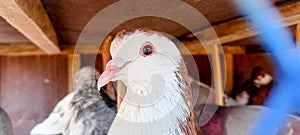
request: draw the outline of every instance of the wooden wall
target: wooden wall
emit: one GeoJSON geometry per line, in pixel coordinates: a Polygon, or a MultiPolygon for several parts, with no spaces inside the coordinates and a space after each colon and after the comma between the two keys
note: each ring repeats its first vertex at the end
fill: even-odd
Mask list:
{"type": "MultiPolygon", "coordinates": [[[[68,63],[68,59],[67,55],[33,55],[31,56],[0,56],[0,104],[9,114],[13,121],[13,124],[15,135],[20,135],[29,134],[30,129],[37,123],[44,119],[52,110],[55,104],[67,94],[68,90],[68,63]]],[[[268,71],[273,74],[274,71],[272,63],[267,54],[261,54],[233,54],[233,63],[230,68],[234,71],[233,87],[236,89],[240,86],[242,82],[250,76],[252,68],[256,66],[260,66],[264,68],[268,71]]],[[[196,55],[192,57],[187,56],[183,56],[185,60],[189,73],[192,77],[196,77],[197,73],[199,73],[200,81],[210,85],[211,79],[211,68],[208,57],[207,55],[196,55]],[[195,61],[197,68],[193,67],[195,61]]],[[[87,66],[95,66],[101,73],[103,70],[102,55],[90,54],[82,54],[80,57],[80,67],[87,66]]]]}
{"type": "Polygon", "coordinates": [[[13,126],[15,135],[28,135],[31,128],[38,122],[45,118],[49,114],[56,103],[67,94],[67,57],[63,55],[39,55],[37,56],[0,56],[0,86],[0,102],[2,107],[7,111],[11,118],[13,122],[13,126]]]}
{"type": "Polygon", "coordinates": [[[189,75],[194,78],[197,78],[197,74],[199,74],[199,79],[200,81],[209,85],[211,85],[211,68],[208,56],[206,55],[196,55],[192,57],[194,59],[192,59],[188,56],[183,56],[184,59],[188,70],[189,75]],[[195,61],[197,68],[197,72],[193,66],[195,61]]]}

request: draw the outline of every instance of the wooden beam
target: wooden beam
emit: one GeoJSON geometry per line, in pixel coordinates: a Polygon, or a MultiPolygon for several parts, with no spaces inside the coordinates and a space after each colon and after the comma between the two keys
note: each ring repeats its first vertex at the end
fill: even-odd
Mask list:
{"type": "Polygon", "coordinates": [[[209,49],[211,49],[212,65],[213,72],[212,70],[213,75],[213,79],[214,83],[213,82],[213,87],[215,91],[214,93],[215,95],[215,103],[218,105],[223,106],[224,104],[224,85],[222,81],[223,79],[222,72],[223,72],[221,67],[225,65],[222,65],[220,57],[220,46],[218,45],[214,45],[209,49]]]}
{"type": "Polygon", "coordinates": [[[4,18],[7,22],[15,28],[26,37],[44,51],[49,54],[61,53],[60,52],[60,50],[58,46],[58,42],[56,34],[52,24],[40,0],[1,0],[0,3],[0,16],[4,18]]]}
{"type": "Polygon", "coordinates": [[[72,53],[81,54],[91,54],[100,53],[98,54],[102,53],[104,48],[102,48],[97,45],[76,45],[78,46],[74,45],[61,45],[61,47],[62,53],[66,53],[68,54],[72,53]]]}
{"type": "MultiPolygon", "coordinates": [[[[186,44],[186,47],[185,45],[183,49],[183,46],[178,46],[178,47],[180,51],[183,55],[205,55],[209,53],[210,49],[209,48],[208,50],[209,46],[205,48],[200,44],[198,43],[194,43],[196,44],[186,44]]],[[[245,54],[246,52],[245,46],[233,45],[229,45],[231,46],[221,46],[223,47],[219,49],[222,49],[225,54],[245,54]]],[[[184,43],[186,43],[185,41],[184,43]]]]}
{"type": "Polygon", "coordinates": [[[234,75],[234,65],[233,54],[225,54],[226,70],[226,80],[225,89],[225,93],[228,94],[232,91],[233,87],[234,75]]]}
{"type": "MultiPolygon", "coordinates": [[[[42,50],[36,46],[32,44],[4,44],[0,45],[0,55],[46,55],[46,53],[42,50]]],[[[80,49],[74,49],[77,47],[74,45],[61,45],[61,54],[93,54],[98,53],[100,54],[104,52],[103,48],[99,48],[99,46],[95,45],[80,45],[80,49]],[[76,50],[76,52],[73,51],[76,50]]],[[[230,46],[222,46],[222,48],[225,54],[245,54],[246,52],[245,47],[243,46],[232,45],[230,46]]],[[[179,48],[182,54],[185,55],[190,55],[188,54],[197,55],[203,55],[208,54],[208,50],[206,50],[203,48],[201,48],[194,52],[189,52],[188,49],[181,50],[180,48],[179,48]]]]}
{"type": "MultiPolygon", "coordinates": [[[[200,36],[202,40],[202,42],[201,40],[202,45],[213,45],[219,42],[218,41],[218,40],[223,44],[247,38],[254,36],[258,34],[253,26],[249,25],[247,18],[239,18],[227,22],[216,25],[212,27],[218,36],[218,39],[215,39],[214,34],[211,28],[207,28],[197,32],[195,32],[186,36],[186,45],[189,46],[193,45],[194,46],[199,46],[199,41],[198,43],[196,38],[190,39],[195,35],[200,36]]],[[[300,1],[284,5],[278,7],[278,10],[282,13],[284,25],[286,27],[294,25],[300,23],[300,1]]],[[[198,51],[196,47],[195,47],[190,51],[194,52],[198,51]]],[[[279,20],[274,20],[277,21],[279,20]]]]}
{"type": "Polygon", "coordinates": [[[300,23],[298,24],[296,24],[295,35],[296,44],[299,49],[300,45],[300,23]]]}
{"type": "Polygon", "coordinates": [[[45,55],[46,53],[36,46],[32,44],[18,44],[16,45],[0,45],[0,55],[45,55]]]}
{"type": "MultiPolygon", "coordinates": [[[[4,44],[0,45],[0,55],[45,55],[48,53],[46,53],[38,47],[32,44],[4,44]]],[[[74,49],[77,47],[74,45],[62,45],[60,54],[95,54],[96,51],[96,54],[98,49],[98,53],[102,53],[101,49],[99,49],[99,46],[95,45],[80,45],[80,49],[74,49]],[[76,52],[73,51],[76,50],[76,52]]]]}
{"type": "Polygon", "coordinates": [[[80,54],[68,54],[68,91],[70,92],[74,90],[74,79],[76,72],[80,70],[81,66],[81,58],[80,54]]]}

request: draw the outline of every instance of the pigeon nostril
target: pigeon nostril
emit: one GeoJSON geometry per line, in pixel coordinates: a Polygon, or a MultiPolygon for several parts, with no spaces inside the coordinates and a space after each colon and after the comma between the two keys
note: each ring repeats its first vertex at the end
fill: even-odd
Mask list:
{"type": "Polygon", "coordinates": [[[109,67],[109,71],[112,71],[114,69],[110,68],[109,67]]]}

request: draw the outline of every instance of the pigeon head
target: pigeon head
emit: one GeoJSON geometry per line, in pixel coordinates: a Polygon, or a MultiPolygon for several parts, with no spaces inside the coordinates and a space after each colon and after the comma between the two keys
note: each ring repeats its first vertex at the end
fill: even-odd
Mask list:
{"type": "Polygon", "coordinates": [[[88,87],[95,87],[96,89],[97,84],[97,80],[99,77],[100,76],[98,71],[93,67],[89,66],[87,66],[80,69],[80,70],[76,72],[74,80],[75,82],[75,86],[76,90],[80,90],[84,89],[88,87]]]}
{"type": "Polygon", "coordinates": [[[149,134],[173,134],[194,133],[193,120],[191,102],[191,94],[186,68],[181,55],[179,51],[173,42],[165,36],[157,32],[146,29],[134,29],[119,32],[111,44],[110,52],[112,56],[112,60],[107,63],[105,71],[101,75],[98,80],[98,89],[100,88],[110,81],[121,80],[127,86],[125,95],[118,111],[117,116],[112,125],[109,132],[111,134],[126,134],[130,135],[149,134]],[[126,129],[127,133],[119,128],[126,129]]]}
{"type": "MultiPolygon", "coordinates": [[[[112,60],[108,62],[105,70],[100,77],[98,83],[98,89],[103,86],[110,81],[114,81],[119,80],[123,81],[127,86],[144,82],[150,81],[149,79],[153,78],[153,74],[154,75],[162,74],[176,71],[180,65],[181,59],[182,59],[180,54],[174,43],[166,37],[159,33],[151,30],[145,29],[136,29],[130,30],[121,31],[112,42],[111,45],[110,52],[112,56],[112,60]]],[[[139,94],[147,94],[147,91],[140,91],[139,94]]]]}

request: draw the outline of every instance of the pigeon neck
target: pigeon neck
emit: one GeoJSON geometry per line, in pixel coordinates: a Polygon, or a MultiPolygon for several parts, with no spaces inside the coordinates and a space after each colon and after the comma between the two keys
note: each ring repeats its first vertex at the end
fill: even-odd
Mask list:
{"type": "MultiPolygon", "coordinates": [[[[180,66],[179,71],[178,71],[167,74],[163,74],[156,76],[149,81],[144,84],[140,84],[140,86],[151,86],[152,88],[151,94],[144,96],[138,95],[129,88],[139,88],[137,87],[131,87],[127,85],[127,92],[121,105],[118,111],[117,117],[114,122],[118,127],[122,127],[128,131],[135,131],[128,134],[160,134],[164,134],[169,132],[171,134],[184,134],[185,130],[191,130],[186,126],[190,125],[191,107],[191,100],[188,95],[190,94],[188,91],[189,87],[184,79],[180,66]]],[[[112,125],[111,131],[116,131],[112,125]]]]}

